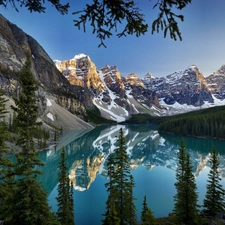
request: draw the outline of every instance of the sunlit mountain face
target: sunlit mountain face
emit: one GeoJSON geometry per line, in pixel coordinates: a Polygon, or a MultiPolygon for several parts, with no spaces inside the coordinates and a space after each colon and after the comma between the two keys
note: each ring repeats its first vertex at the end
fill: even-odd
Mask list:
{"type": "MultiPolygon", "coordinates": [[[[177,155],[179,148],[181,137],[159,134],[156,128],[148,125],[136,126],[114,125],[116,126],[106,126],[98,127],[93,130],[78,137],[71,141],[59,143],[59,146],[65,146],[67,154],[67,164],[69,169],[68,173],[70,178],[73,183],[75,190],[82,191],[89,189],[91,185],[95,180],[97,176],[101,176],[107,179],[107,161],[109,154],[113,153],[117,145],[117,138],[120,128],[122,128],[127,141],[126,149],[130,159],[130,166],[131,170],[135,170],[140,166],[145,168],[150,171],[155,167],[161,166],[170,170],[175,171],[178,163],[177,155]]],[[[215,140],[203,139],[185,138],[185,144],[190,155],[193,167],[193,172],[197,178],[203,169],[208,166],[208,161],[210,157],[211,148],[214,144],[215,140]]],[[[47,183],[50,178],[51,180],[51,188],[48,183],[48,188],[51,189],[57,184],[57,175],[58,171],[57,167],[60,161],[60,149],[56,148],[42,153],[41,157],[44,162],[45,160],[44,173],[44,179],[47,183]]],[[[225,163],[225,157],[222,153],[220,156],[221,165],[220,166],[223,177],[225,173],[224,165],[225,163]]],[[[217,142],[217,150],[222,149],[223,142],[217,142]]]]}

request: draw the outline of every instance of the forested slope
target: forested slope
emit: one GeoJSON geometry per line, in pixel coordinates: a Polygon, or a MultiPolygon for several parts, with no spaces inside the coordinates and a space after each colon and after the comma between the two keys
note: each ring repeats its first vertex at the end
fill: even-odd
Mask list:
{"type": "Polygon", "coordinates": [[[171,117],[159,124],[159,131],[163,132],[167,132],[182,135],[199,136],[206,137],[219,138],[224,139],[225,137],[225,106],[219,106],[221,107],[216,107],[208,109],[193,112],[176,116],[171,117]]]}
{"type": "Polygon", "coordinates": [[[156,117],[145,114],[133,115],[130,119],[125,122],[130,123],[142,124],[146,123],[153,124],[158,124],[159,126],[158,128],[160,132],[172,133],[178,135],[188,136],[207,137],[225,139],[225,106],[220,106],[216,107],[190,112],[189,113],[181,114],[173,116],[160,117],[156,117]]]}

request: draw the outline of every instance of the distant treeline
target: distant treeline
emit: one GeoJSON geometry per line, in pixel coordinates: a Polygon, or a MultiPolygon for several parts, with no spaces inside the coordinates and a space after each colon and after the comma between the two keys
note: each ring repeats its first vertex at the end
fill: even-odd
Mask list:
{"type": "Polygon", "coordinates": [[[212,107],[214,108],[205,109],[177,115],[173,116],[159,117],[154,117],[146,114],[136,115],[129,120],[125,122],[130,123],[149,123],[158,124],[159,126],[158,128],[160,132],[164,132],[171,133],[178,135],[205,137],[224,139],[225,137],[225,106],[212,107]]]}

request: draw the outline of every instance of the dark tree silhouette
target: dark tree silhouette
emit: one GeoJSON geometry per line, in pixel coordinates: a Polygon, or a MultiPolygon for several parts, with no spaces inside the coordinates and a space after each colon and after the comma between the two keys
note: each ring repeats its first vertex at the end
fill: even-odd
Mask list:
{"type": "Polygon", "coordinates": [[[109,193],[108,198],[106,202],[106,212],[104,215],[105,217],[103,221],[103,225],[114,224],[124,225],[128,224],[132,225],[136,224],[136,209],[133,200],[134,200],[133,193],[134,181],[132,175],[130,175],[130,169],[129,158],[126,151],[126,140],[122,128],[119,130],[119,135],[117,139],[118,147],[116,148],[114,153],[109,155],[108,168],[109,182],[106,184],[107,190],[109,193]]]}
{"type": "Polygon", "coordinates": [[[195,182],[195,178],[192,172],[192,167],[190,159],[190,155],[186,152],[186,148],[184,142],[182,138],[181,142],[178,155],[178,166],[176,171],[176,175],[177,181],[175,184],[177,191],[176,195],[174,197],[175,204],[174,207],[174,211],[177,222],[179,224],[193,225],[198,224],[198,218],[199,220],[198,211],[198,207],[197,202],[198,196],[196,191],[197,189],[195,182]]]}
{"type": "Polygon", "coordinates": [[[157,225],[157,222],[153,214],[152,210],[148,207],[146,197],[145,195],[144,198],[142,206],[142,210],[141,215],[142,225],[157,225]]]}
{"type": "Polygon", "coordinates": [[[65,148],[63,147],[61,154],[61,161],[58,167],[60,171],[58,175],[59,179],[58,192],[57,200],[58,204],[57,216],[58,220],[61,224],[72,225],[74,225],[74,212],[73,193],[73,189],[72,184],[70,187],[70,181],[67,173],[66,158],[65,148]]]}
{"type": "MultiPolygon", "coordinates": [[[[74,19],[74,25],[85,32],[87,22],[92,28],[92,32],[96,34],[100,41],[99,46],[105,46],[104,41],[106,38],[110,38],[113,34],[114,31],[118,37],[135,34],[137,37],[144,34],[148,31],[148,22],[147,24],[140,8],[133,0],[93,0],[83,6],[85,8],[76,10],[72,9],[74,14],[78,16],[78,18],[74,19]],[[121,31],[119,31],[119,27],[123,27],[121,31]]],[[[152,4],[152,9],[157,8],[159,12],[158,16],[153,22],[151,27],[152,29],[152,33],[162,30],[165,38],[169,32],[170,37],[175,40],[179,39],[182,40],[181,33],[178,25],[178,21],[184,21],[184,16],[176,13],[177,10],[181,10],[193,1],[191,0],[178,0],[174,1],[168,0],[155,0],[152,4]]],[[[9,5],[19,11],[19,7],[26,7],[31,12],[37,12],[41,13],[46,11],[45,1],[39,0],[32,1],[28,0],[1,0],[0,5],[7,7],[9,5]]],[[[70,3],[62,4],[60,0],[46,0],[50,3],[63,15],[69,13],[70,3]]]]}
{"type": "Polygon", "coordinates": [[[16,160],[13,170],[14,175],[15,173],[15,179],[11,181],[11,195],[7,197],[8,202],[5,202],[5,207],[4,216],[5,224],[16,225],[21,224],[26,225],[35,225],[39,224],[48,225],[57,225],[58,223],[51,211],[47,201],[47,192],[43,189],[42,184],[38,180],[38,176],[41,172],[38,168],[44,164],[38,158],[38,151],[35,150],[34,137],[35,132],[40,123],[37,123],[38,113],[38,108],[36,104],[35,92],[38,88],[38,85],[31,71],[31,56],[28,56],[25,64],[18,75],[20,84],[22,89],[19,95],[19,98],[14,98],[16,106],[11,108],[15,109],[16,115],[15,121],[18,129],[18,133],[17,146],[21,149],[15,154],[16,160]]]}
{"type": "Polygon", "coordinates": [[[205,197],[203,207],[203,212],[208,216],[214,216],[218,213],[220,212],[224,212],[225,208],[225,204],[224,200],[225,192],[220,182],[221,180],[219,170],[219,159],[215,146],[213,146],[211,158],[210,159],[211,169],[208,175],[208,180],[206,196],[205,197]]]}

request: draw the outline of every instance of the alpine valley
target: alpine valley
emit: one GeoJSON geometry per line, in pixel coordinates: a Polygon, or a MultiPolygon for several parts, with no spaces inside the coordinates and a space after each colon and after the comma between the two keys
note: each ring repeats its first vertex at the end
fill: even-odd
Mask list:
{"type": "Polygon", "coordinates": [[[120,122],[124,121],[129,118],[134,114],[146,113],[157,116],[172,115],[214,106],[225,105],[225,65],[222,65],[218,70],[207,77],[204,76],[196,65],[192,65],[183,70],[168,75],[164,77],[154,77],[149,72],[141,79],[134,73],[121,75],[118,68],[115,65],[111,66],[107,65],[102,68],[98,68],[91,60],[90,56],[83,54],[77,54],[71,59],[62,61],[56,60],[52,60],[41,46],[35,39],[24,32],[1,15],[0,16],[0,88],[9,99],[8,106],[13,105],[13,97],[18,96],[20,89],[16,73],[21,69],[25,62],[28,52],[32,60],[32,72],[40,84],[37,94],[37,100],[39,107],[39,116],[46,126],[52,126],[67,129],[75,129],[92,128],[93,117],[101,117],[103,122],[109,121],[120,122]]]}

